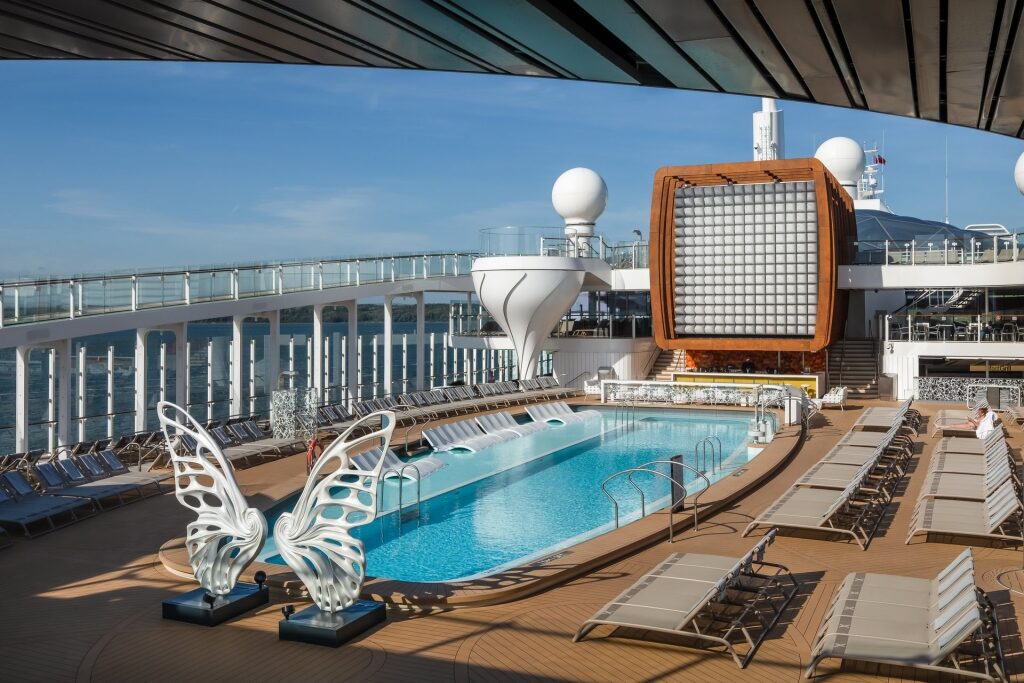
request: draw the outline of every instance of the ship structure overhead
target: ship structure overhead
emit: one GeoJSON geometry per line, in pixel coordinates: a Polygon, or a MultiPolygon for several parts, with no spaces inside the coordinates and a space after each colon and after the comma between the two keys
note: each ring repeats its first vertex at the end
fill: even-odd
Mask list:
{"type": "Polygon", "coordinates": [[[650,262],[652,320],[656,342],[662,349],[720,350],[821,351],[841,335],[846,300],[836,286],[838,264],[847,262],[856,227],[852,199],[821,161],[813,158],[670,167],[659,169],[655,176],[651,213],[650,262]]]}

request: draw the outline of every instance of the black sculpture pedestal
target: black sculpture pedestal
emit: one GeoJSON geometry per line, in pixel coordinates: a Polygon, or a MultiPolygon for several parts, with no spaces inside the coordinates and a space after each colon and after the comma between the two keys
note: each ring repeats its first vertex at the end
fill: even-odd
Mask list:
{"type": "Polygon", "coordinates": [[[323,612],[315,605],[294,614],[287,619],[279,620],[279,639],[302,642],[333,647],[337,647],[352,639],[386,620],[386,606],[382,603],[366,600],[359,600],[346,609],[332,614],[323,612]]]}
{"type": "Polygon", "coordinates": [[[216,597],[212,604],[208,603],[206,589],[200,588],[162,602],[162,618],[209,626],[213,626],[235,617],[269,602],[269,587],[252,584],[239,583],[226,595],[216,597]]]}

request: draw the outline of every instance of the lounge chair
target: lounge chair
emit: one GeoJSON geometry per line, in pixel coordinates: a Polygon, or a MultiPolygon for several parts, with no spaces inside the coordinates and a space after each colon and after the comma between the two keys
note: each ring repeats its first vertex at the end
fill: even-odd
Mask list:
{"type": "Polygon", "coordinates": [[[543,422],[531,422],[519,424],[506,410],[501,412],[480,415],[475,418],[480,427],[488,434],[494,434],[511,433],[517,436],[523,436],[548,429],[548,425],[543,422]]]}
{"type": "Polygon", "coordinates": [[[928,472],[945,472],[965,474],[984,475],[994,466],[1002,461],[1008,463],[1012,470],[1014,466],[1008,449],[1004,443],[999,447],[995,448],[982,455],[978,455],[955,453],[938,453],[933,455],[929,463],[928,472]]]}
{"type": "MultiPolygon", "coordinates": [[[[140,491],[143,495],[156,495],[163,492],[161,482],[173,477],[173,472],[130,472],[125,467],[123,471],[113,471],[108,468],[98,454],[81,454],[74,459],[80,469],[94,481],[104,481],[108,483],[116,483],[133,484],[139,487],[140,491]]],[[[108,453],[116,460],[116,456],[110,451],[100,451],[108,453]]]]}
{"type": "Polygon", "coordinates": [[[864,472],[861,477],[842,490],[837,490],[804,486],[793,486],[747,526],[742,535],[747,536],[755,527],[764,526],[828,532],[850,536],[864,551],[882,517],[886,502],[880,496],[872,496],[866,501],[857,500],[861,487],[869,482],[870,472],[864,472]]]}
{"type": "Polygon", "coordinates": [[[40,463],[33,467],[33,471],[44,493],[90,499],[102,510],[112,509],[139,500],[143,497],[137,484],[96,482],[91,482],[71,459],[62,459],[55,462],[40,463]]]}
{"type": "Polygon", "coordinates": [[[556,422],[567,424],[597,419],[601,419],[601,412],[594,410],[583,410],[576,412],[563,401],[553,402],[527,406],[526,411],[534,421],[539,423],[556,422]]]}
{"type": "Polygon", "coordinates": [[[932,471],[926,476],[918,499],[932,497],[984,501],[994,494],[1001,485],[1014,477],[1008,462],[1004,460],[990,467],[984,475],[932,471]]]}
{"type": "Polygon", "coordinates": [[[838,407],[845,412],[845,404],[848,393],[848,387],[833,387],[819,399],[812,400],[813,405],[819,410],[829,407],[838,407]]]}
{"type": "Polygon", "coordinates": [[[949,678],[968,677],[990,681],[1007,681],[994,608],[987,595],[976,587],[972,554],[968,548],[932,580],[870,573],[849,574],[836,591],[811,650],[811,663],[803,676],[810,679],[823,659],[833,658],[916,668],[940,672],[949,678]],[[981,671],[965,667],[981,665],[981,671]]]}
{"type": "Polygon", "coordinates": [[[469,419],[440,425],[436,427],[423,430],[423,435],[436,451],[447,451],[457,449],[462,449],[475,452],[508,440],[513,437],[509,432],[501,435],[484,433],[476,423],[469,419]]]}
{"type": "Polygon", "coordinates": [[[896,408],[887,408],[875,407],[866,409],[858,418],[852,428],[870,431],[888,431],[893,424],[901,424],[913,429],[916,433],[920,424],[920,414],[910,408],[911,399],[907,399],[896,408]]]}
{"type": "Polygon", "coordinates": [[[444,462],[433,456],[426,456],[418,459],[414,462],[403,462],[391,448],[385,454],[380,447],[375,447],[351,457],[351,461],[362,470],[373,471],[382,456],[385,460],[381,478],[392,478],[401,477],[415,480],[425,478],[446,466],[444,462]]]}
{"type": "Polygon", "coordinates": [[[982,501],[959,500],[929,497],[919,499],[913,513],[905,543],[909,544],[915,535],[933,533],[1011,541],[1018,543],[1024,541],[1021,534],[1022,510],[1021,502],[1011,482],[1006,480],[991,496],[982,501]]]}
{"type": "Polygon", "coordinates": [[[582,641],[596,626],[605,625],[680,635],[723,646],[740,668],[744,668],[753,657],[762,641],[775,625],[799,589],[799,584],[785,566],[763,561],[765,550],[774,539],[776,533],[772,530],[741,558],[693,553],[674,553],[625,591],[603,607],[582,625],[573,638],[573,642],[582,641]],[[741,644],[749,648],[742,656],[737,649],[741,644]]]}
{"type": "Polygon", "coordinates": [[[939,440],[934,449],[934,453],[948,453],[985,454],[989,449],[994,448],[1001,444],[1005,443],[1005,438],[999,429],[991,431],[983,440],[975,437],[946,437],[939,440]]]}
{"type": "Polygon", "coordinates": [[[0,486],[0,523],[17,526],[28,537],[38,536],[96,514],[98,510],[96,506],[91,500],[38,493],[19,471],[9,471],[0,475],[0,481],[14,493],[13,497],[0,486]]]}

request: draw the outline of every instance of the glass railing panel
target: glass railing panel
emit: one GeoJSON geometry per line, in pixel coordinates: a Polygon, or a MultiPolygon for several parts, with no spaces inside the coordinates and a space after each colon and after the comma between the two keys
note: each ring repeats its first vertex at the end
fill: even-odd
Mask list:
{"type": "Polygon", "coordinates": [[[362,284],[378,282],[382,281],[382,273],[383,265],[380,259],[362,259],[357,262],[358,269],[359,281],[362,284]]]}
{"type": "Polygon", "coordinates": [[[233,298],[231,273],[227,271],[207,271],[205,272],[191,273],[189,278],[190,286],[190,303],[198,303],[233,298]]]}
{"type": "Polygon", "coordinates": [[[76,293],[76,315],[86,316],[114,312],[132,310],[132,278],[127,276],[107,279],[85,280],[80,284],[76,293]]]}
{"type": "Polygon", "coordinates": [[[276,293],[277,268],[273,267],[263,268],[246,268],[238,270],[238,294],[239,298],[270,295],[276,293]]]}
{"type": "Polygon", "coordinates": [[[138,298],[137,303],[138,308],[150,308],[185,303],[185,277],[183,273],[173,273],[157,275],[139,275],[136,285],[138,298]]]}

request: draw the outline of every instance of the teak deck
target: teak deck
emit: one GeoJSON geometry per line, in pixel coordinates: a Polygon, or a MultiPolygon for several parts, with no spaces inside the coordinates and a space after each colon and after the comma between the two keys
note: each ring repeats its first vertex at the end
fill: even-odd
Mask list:
{"type": "MultiPolygon", "coordinates": [[[[361,639],[337,650],[276,640],[280,606],[293,601],[276,594],[268,607],[212,629],[161,620],[160,600],[195,585],[166,571],[155,552],[165,540],[179,536],[189,514],[168,494],[110,512],[39,539],[18,542],[0,553],[4,590],[0,612],[0,662],[3,680],[88,681],[174,680],[545,681],[796,681],[802,675],[811,642],[835,585],[851,570],[931,577],[963,549],[960,544],[918,541],[904,546],[907,526],[933,440],[922,434],[912,467],[867,552],[846,541],[784,535],[771,547],[767,559],[787,564],[805,587],[747,669],[742,671],[722,652],[659,641],[610,637],[606,626],[576,645],[570,638],[582,621],[671,552],[690,551],[740,555],[758,540],[738,536],[745,526],[846,431],[861,411],[848,409],[818,416],[798,454],[756,490],[677,537],[674,544],[662,542],[555,588],[509,603],[423,614],[392,611],[386,624],[361,639]]],[[[1021,567],[1022,550],[974,547],[980,585],[1002,605],[1004,644],[1013,680],[1024,680],[1024,660],[1017,622],[1024,600],[999,588],[994,579],[999,570],[1021,567]]],[[[238,472],[247,495],[256,502],[279,498],[283,481],[303,467],[302,455],[238,472]]],[[[922,672],[884,667],[843,668],[826,661],[817,678],[832,681],[893,680],[944,680],[922,672]]],[[[1018,453],[1024,433],[1011,426],[1011,447],[1018,453]]]]}

